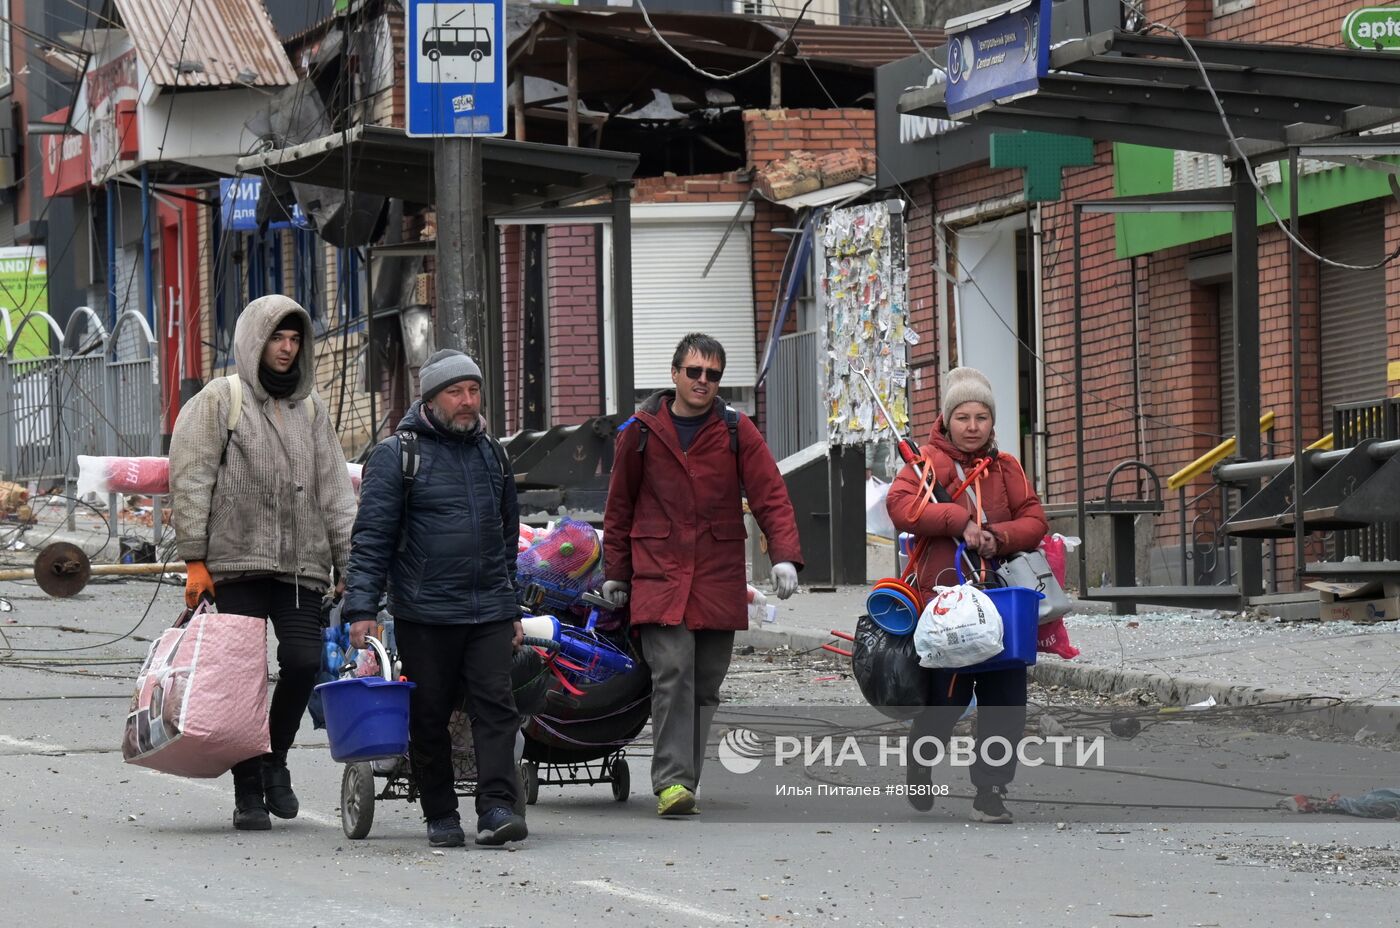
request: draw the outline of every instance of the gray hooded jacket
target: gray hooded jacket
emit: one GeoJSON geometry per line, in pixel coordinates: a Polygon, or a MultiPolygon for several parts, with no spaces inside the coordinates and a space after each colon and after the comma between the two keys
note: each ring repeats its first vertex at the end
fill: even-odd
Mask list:
{"type": "Polygon", "coordinates": [[[204,561],[215,581],[243,574],[266,574],[321,590],[329,585],[332,566],[341,574],[347,564],[356,506],[344,455],[324,405],[314,394],[315,368],[310,315],[292,299],[272,294],[250,302],[238,318],[234,335],[234,360],[243,386],[240,413],[231,437],[227,429],[231,390],[226,377],[215,378],[181,409],[171,438],[169,459],[173,522],[180,558],[204,561]],[[291,312],[301,315],[306,336],[297,360],[301,378],[295,393],[284,399],[271,398],[257,375],[263,351],[277,323],[291,312]],[[227,440],[227,455],[220,461],[227,440]]]}

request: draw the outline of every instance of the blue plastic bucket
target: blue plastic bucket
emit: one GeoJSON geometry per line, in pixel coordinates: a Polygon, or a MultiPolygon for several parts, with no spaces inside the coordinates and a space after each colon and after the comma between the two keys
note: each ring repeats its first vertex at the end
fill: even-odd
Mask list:
{"type": "Polygon", "coordinates": [[[407,752],[410,690],[416,685],[412,682],[388,681],[378,677],[344,679],[320,684],[314,688],[321,696],[331,754],[335,761],[345,763],[397,757],[407,752]]]}
{"type": "Polygon", "coordinates": [[[877,589],[868,594],[866,604],[867,611],[873,621],[883,629],[893,635],[909,635],[914,631],[919,617],[919,611],[909,598],[896,590],[886,589],[877,589]]]}
{"type": "Polygon", "coordinates": [[[977,664],[958,669],[958,673],[973,673],[1034,665],[1036,661],[1039,601],[1044,595],[1038,591],[1019,587],[983,589],[1000,614],[1003,624],[1003,650],[995,656],[977,664]]]}

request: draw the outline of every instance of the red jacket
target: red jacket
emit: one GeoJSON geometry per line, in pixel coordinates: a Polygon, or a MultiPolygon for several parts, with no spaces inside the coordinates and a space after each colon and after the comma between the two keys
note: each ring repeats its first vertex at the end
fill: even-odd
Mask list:
{"type": "Polygon", "coordinates": [[[800,570],[802,561],[793,508],[777,466],[761,434],[745,415],[738,415],[738,453],[733,452],[721,400],[716,402],[716,414],[699,429],[687,453],[682,453],[670,410],[674,391],[663,391],[650,397],[636,413],[637,422],[627,426],[617,437],[604,523],[604,565],[607,579],[631,582],[629,607],[633,624],[685,625],[692,630],[739,630],[747,627],[745,530],[740,487],[740,476],[751,509],[767,539],[772,562],[792,561],[800,570]],[[650,432],[643,452],[639,453],[640,423],[650,432]]]}
{"type": "MultiPolygon", "coordinates": [[[[953,567],[956,548],[968,523],[975,519],[975,504],[967,492],[953,503],[930,502],[923,507],[924,488],[912,465],[906,465],[896,477],[888,493],[887,508],[896,530],[930,539],[916,568],[918,576],[917,586],[926,600],[935,585],[950,586],[957,582],[953,567]]],[[[1042,506],[1017,460],[1007,455],[999,453],[971,490],[982,503],[985,522],[998,541],[997,554],[1009,554],[1036,549],[1049,529],[1042,506]]],[[[966,474],[980,458],[989,456],[987,449],[971,454],[959,451],[944,434],[942,417],[935,422],[929,441],[923,446],[926,458],[932,459],[939,482],[949,491],[960,481],[954,462],[961,463],[966,474]]]]}

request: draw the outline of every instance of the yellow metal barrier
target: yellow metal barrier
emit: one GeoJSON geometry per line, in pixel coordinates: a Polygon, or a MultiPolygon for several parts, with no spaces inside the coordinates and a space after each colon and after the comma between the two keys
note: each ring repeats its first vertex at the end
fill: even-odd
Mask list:
{"type": "MultiPolygon", "coordinates": [[[[1232,437],[1219,444],[1203,455],[1170,476],[1167,482],[1168,489],[1177,490],[1189,483],[1203,473],[1207,472],[1217,463],[1233,453],[1237,445],[1237,437],[1232,437]]],[[[1259,427],[1261,432],[1269,431],[1273,426],[1275,415],[1271,410],[1260,416],[1259,427]]]]}
{"type": "Polygon", "coordinates": [[[1309,451],[1320,450],[1333,450],[1334,446],[1334,433],[1329,433],[1311,444],[1303,450],[1309,451]]]}

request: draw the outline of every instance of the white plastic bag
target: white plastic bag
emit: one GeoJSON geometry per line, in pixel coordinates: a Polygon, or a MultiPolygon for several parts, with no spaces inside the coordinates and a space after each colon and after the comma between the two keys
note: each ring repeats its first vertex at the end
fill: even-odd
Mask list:
{"type": "Polygon", "coordinates": [[[926,668],[963,668],[991,658],[1003,651],[1003,626],[1001,616],[989,597],[973,586],[966,584],[952,587],[935,587],[932,596],[921,615],[914,632],[914,647],[920,658],[920,665],[926,668]]]}
{"type": "Polygon", "coordinates": [[[866,528],[868,534],[894,539],[897,535],[887,510],[886,499],[891,485],[873,477],[866,480],[866,528]]]}

